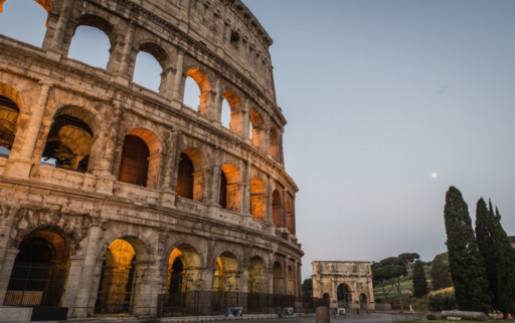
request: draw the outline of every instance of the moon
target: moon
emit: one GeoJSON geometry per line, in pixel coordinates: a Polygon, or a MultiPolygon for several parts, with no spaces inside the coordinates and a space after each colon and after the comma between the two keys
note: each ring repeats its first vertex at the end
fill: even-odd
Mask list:
{"type": "Polygon", "coordinates": [[[432,180],[433,179],[437,179],[438,177],[438,173],[437,172],[433,172],[431,175],[432,180]]]}

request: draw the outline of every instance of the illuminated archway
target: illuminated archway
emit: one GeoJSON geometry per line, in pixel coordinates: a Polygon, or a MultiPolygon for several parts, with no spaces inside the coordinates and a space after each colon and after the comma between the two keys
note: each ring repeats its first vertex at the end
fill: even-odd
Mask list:
{"type": "Polygon", "coordinates": [[[266,188],[263,180],[258,177],[254,177],[250,180],[251,206],[251,213],[256,220],[264,221],[266,214],[267,203],[266,202],[267,197],[266,196],[266,188]]]}
{"type": "Polygon", "coordinates": [[[195,290],[200,277],[201,260],[199,255],[193,247],[186,245],[181,245],[181,246],[174,248],[170,253],[167,264],[168,272],[168,280],[167,284],[169,295],[176,296],[189,291],[195,290]]]}
{"type": "Polygon", "coordinates": [[[241,178],[240,173],[237,167],[232,164],[223,164],[220,175],[220,206],[230,210],[237,211],[241,209],[241,178]]]}
{"type": "MultiPolygon", "coordinates": [[[[241,100],[237,94],[232,91],[228,90],[223,93],[223,101],[226,102],[226,107],[229,107],[229,109],[225,109],[225,113],[230,113],[230,121],[228,125],[225,125],[234,132],[240,134],[243,129],[243,122],[242,117],[243,115],[241,109],[241,100]]],[[[227,119],[222,113],[222,120],[227,119]]]]}
{"type": "Polygon", "coordinates": [[[89,160],[94,138],[94,134],[90,125],[94,124],[95,116],[91,113],[83,109],[76,107],[66,107],[59,110],[55,115],[47,139],[45,147],[42,154],[41,163],[59,168],[82,172],[87,172],[89,168],[89,160]]]}
{"type": "Polygon", "coordinates": [[[202,200],[202,163],[200,151],[193,148],[184,150],[180,155],[177,172],[176,194],[181,197],[198,201],[202,200]]]}
{"type": "Polygon", "coordinates": [[[186,71],[186,78],[184,88],[184,94],[183,103],[187,106],[202,113],[206,112],[210,104],[211,96],[211,85],[209,80],[206,74],[198,68],[191,68],[186,71]]]}
{"type": "Polygon", "coordinates": [[[264,131],[264,121],[262,116],[259,112],[254,109],[249,113],[250,125],[249,135],[253,145],[258,148],[262,146],[265,132],[264,131]]]}
{"type": "Polygon", "coordinates": [[[215,264],[215,268],[213,282],[213,290],[220,292],[227,292],[234,291],[238,289],[238,275],[239,265],[236,256],[230,252],[225,252],[216,258],[215,264]]]}
{"type": "Polygon", "coordinates": [[[273,273],[272,271],[273,277],[273,294],[283,294],[284,292],[284,275],[281,264],[277,261],[276,261],[273,266],[273,273]]]}
{"type": "Polygon", "coordinates": [[[0,156],[9,156],[11,150],[13,146],[17,130],[17,123],[20,112],[19,108],[21,103],[21,99],[18,92],[13,88],[0,82],[0,156]]]}
{"type": "Polygon", "coordinates": [[[248,293],[264,293],[267,291],[266,284],[265,265],[261,257],[255,256],[250,259],[248,270],[248,293]]]}
{"type": "Polygon", "coordinates": [[[273,224],[278,227],[282,227],[282,214],[281,216],[282,210],[282,202],[280,194],[278,190],[277,189],[273,191],[272,198],[272,213],[273,224]]]}

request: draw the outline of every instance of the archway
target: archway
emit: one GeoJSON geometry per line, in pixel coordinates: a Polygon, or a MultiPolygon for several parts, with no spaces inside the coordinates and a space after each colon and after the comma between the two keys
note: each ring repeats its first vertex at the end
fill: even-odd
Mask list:
{"type": "Polygon", "coordinates": [[[368,299],[366,294],[362,293],[359,298],[360,304],[360,308],[363,310],[367,310],[368,306],[368,299]]]}
{"type": "Polygon", "coordinates": [[[105,259],[102,265],[102,269],[97,299],[95,307],[95,312],[99,314],[107,314],[130,313],[134,299],[136,264],[137,255],[136,250],[132,244],[125,239],[115,239],[109,246],[106,251],[105,259]]]}
{"type": "Polygon", "coordinates": [[[185,74],[186,76],[184,87],[184,91],[183,104],[193,109],[202,113],[206,112],[209,106],[211,98],[210,91],[211,93],[211,85],[209,80],[206,74],[198,68],[189,68],[185,74]]]}
{"type": "Polygon", "coordinates": [[[19,247],[19,252],[16,257],[10,278],[6,295],[3,305],[20,306],[59,306],[61,301],[68,272],[69,266],[69,248],[67,243],[61,234],[55,232],[51,229],[44,229],[35,231],[26,237],[21,243],[19,247]]]}
{"type": "Polygon", "coordinates": [[[272,212],[273,224],[277,227],[282,227],[282,214],[281,216],[282,208],[282,203],[280,194],[278,190],[277,189],[273,191],[272,198],[272,212]]]}
{"type": "Polygon", "coordinates": [[[287,294],[289,295],[293,295],[295,294],[294,283],[295,277],[294,279],[294,274],[293,267],[290,265],[288,265],[288,271],[287,290],[287,294]]]}
{"type": "Polygon", "coordinates": [[[279,262],[275,262],[273,268],[273,294],[277,295],[285,293],[284,292],[284,275],[281,264],[279,262]]]}
{"type": "Polygon", "coordinates": [[[38,47],[42,45],[47,30],[46,23],[49,13],[52,9],[51,0],[24,1],[14,0],[0,0],[0,14],[2,14],[0,21],[0,29],[4,35],[11,37],[17,40],[31,44],[38,47]]]}
{"type": "Polygon", "coordinates": [[[199,279],[201,263],[200,256],[193,247],[186,245],[182,245],[175,248],[169,254],[167,267],[168,269],[168,291],[171,296],[176,296],[196,289],[199,279]]]}
{"type": "Polygon", "coordinates": [[[282,140],[281,135],[277,129],[275,128],[271,128],[270,132],[269,143],[268,152],[271,157],[276,161],[280,163],[282,163],[282,140]]]}
{"type": "Polygon", "coordinates": [[[252,294],[265,293],[267,290],[266,285],[265,266],[263,260],[258,256],[254,256],[256,257],[251,258],[248,269],[248,292],[252,294]]]}
{"type": "Polygon", "coordinates": [[[168,53],[160,46],[153,43],[146,42],[139,46],[139,50],[134,61],[133,83],[134,82],[153,91],[162,93],[165,89],[163,87],[166,83],[166,73],[164,73],[166,67],[168,63],[168,53]]]}
{"type": "Polygon", "coordinates": [[[75,107],[67,107],[60,110],[55,114],[52,125],[49,132],[44,150],[42,154],[41,163],[56,167],[86,173],[89,168],[89,160],[94,138],[94,134],[90,124],[94,124],[94,116],[89,112],[83,109],[75,107]]]}
{"type": "Polygon", "coordinates": [[[219,203],[221,207],[227,209],[235,211],[239,211],[241,207],[241,195],[240,182],[241,180],[240,173],[237,167],[232,164],[223,164],[220,175],[220,186],[219,203]]]}
{"type": "Polygon", "coordinates": [[[230,252],[225,252],[216,258],[215,265],[214,277],[213,282],[213,289],[218,292],[229,292],[234,291],[238,289],[238,275],[239,265],[236,256],[230,252]]]}
{"type": "Polygon", "coordinates": [[[243,124],[241,106],[241,100],[235,92],[229,90],[224,92],[223,97],[222,108],[225,104],[225,108],[221,111],[230,114],[229,118],[222,113],[222,121],[229,119],[229,123],[223,122],[222,123],[224,126],[230,129],[235,133],[239,134],[242,133],[243,128],[243,124]]]}
{"type": "MultiPolygon", "coordinates": [[[[19,112],[18,104],[8,97],[6,96],[0,95],[0,156],[9,156],[14,143],[17,127],[17,122],[20,111],[19,112]]],[[[0,91],[1,94],[4,91],[0,91]]]]}
{"type": "Polygon", "coordinates": [[[345,284],[339,284],[337,288],[337,299],[338,307],[340,308],[344,308],[349,309],[352,303],[352,296],[350,288],[345,284]]]}
{"type": "Polygon", "coordinates": [[[198,201],[202,200],[202,186],[201,157],[200,153],[197,149],[191,148],[182,152],[179,157],[179,162],[177,172],[176,194],[181,197],[198,201]]]}
{"type": "Polygon", "coordinates": [[[259,112],[254,109],[249,113],[250,125],[249,136],[253,146],[258,147],[258,148],[262,146],[264,137],[264,121],[262,116],[259,112]]]}
{"type": "Polygon", "coordinates": [[[266,214],[267,201],[266,200],[266,189],[263,180],[258,177],[254,177],[250,180],[251,206],[251,213],[256,220],[264,221],[266,214]]]}

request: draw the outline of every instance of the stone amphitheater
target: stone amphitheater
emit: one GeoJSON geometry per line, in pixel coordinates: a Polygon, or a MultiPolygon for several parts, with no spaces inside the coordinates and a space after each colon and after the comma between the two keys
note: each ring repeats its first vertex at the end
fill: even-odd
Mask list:
{"type": "MultiPolygon", "coordinates": [[[[84,318],[94,316],[96,321],[113,314],[137,317],[157,317],[163,296],[199,291],[204,303],[212,302],[215,294],[300,296],[301,247],[295,235],[295,196],[298,187],[284,169],[282,139],[286,120],[276,100],[270,52],[271,38],[248,8],[239,0],[35,0],[32,5],[42,7],[48,12],[43,46],[36,47],[0,34],[0,304],[9,309],[26,307],[67,308],[67,318],[84,318]],[[69,57],[69,49],[80,26],[94,27],[106,34],[110,42],[109,59],[106,68],[96,68],[69,57]],[[134,70],[139,52],[152,55],[162,68],[159,90],[152,91],[134,82],[134,70]],[[185,83],[194,80],[200,93],[196,107],[184,104],[185,83]],[[224,101],[230,108],[228,126],[222,122],[224,101]]],[[[12,0],[0,0],[0,11],[12,0]]]]}

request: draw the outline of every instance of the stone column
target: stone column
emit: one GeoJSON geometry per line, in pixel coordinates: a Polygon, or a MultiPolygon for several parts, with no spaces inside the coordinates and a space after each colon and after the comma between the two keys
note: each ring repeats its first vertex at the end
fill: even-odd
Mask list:
{"type": "Polygon", "coordinates": [[[184,52],[179,49],[178,51],[176,63],[175,68],[175,73],[173,77],[174,80],[172,86],[173,86],[172,99],[174,101],[176,101],[182,104],[184,93],[185,78],[184,75],[184,52]]]}
{"type": "Polygon", "coordinates": [[[14,152],[9,159],[4,172],[4,176],[7,176],[21,178],[28,178],[32,169],[33,161],[33,157],[34,150],[41,126],[51,86],[50,84],[42,83],[40,87],[41,87],[40,95],[36,105],[31,108],[31,116],[28,125],[23,131],[23,136],[22,145],[19,153],[14,152]]]}
{"type": "Polygon", "coordinates": [[[118,80],[122,83],[128,84],[128,81],[132,80],[134,71],[134,66],[136,57],[133,57],[132,53],[134,34],[136,26],[134,22],[131,19],[128,23],[127,33],[125,35],[123,41],[120,45],[121,49],[120,52],[120,61],[116,73],[118,77],[118,80]],[[134,62],[130,62],[133,60],[134,58],[134,62]]]}
{"type": "Polygon", "coordinates": [[[9,248],[5,254],[2,263],[2,267],[0,267],[0,304],[3,304],[6,294],[11,274],[15,261],[17,255],[19,250],[15,248],[9,248]]]}
{"type": "Polygon", "coordinates": [[[87,245],[85,253],[84,260],[80,277],[80,283],[78,287],[77,294],[75,301],[74,312],[74,317],[87,317],[93,311],[89,307],[89,299],[90,299],[95,287],[93,283],[94,279],[95,265],[96,267],[100,240],[102,232],[101,223],[98,222],[94,224],[89,228],[87,245]]]}
{"type": "Polygon", "coordinates": [[[222,164],[222,158],[220,150],[216,150],[214,153],[213,163],[209,170],[211,180],[209,181],[208,192],[208,205],[215,207],[219,207],[220,192],[221,184],[220,176],[221,172],[222,164]]]}
{"type": "Polygon", "coordinates": [[[15,217],[19,209],[14,207],[7,207],[5,206],[0,209],[2,220],[0,227],[0,263],[2,263],[7,251],[9,246],[10,232],[15,220],[15,217]]]}
{"type": "Polygon", "coordinates": [[[178,132],[174,129],[168,133],[168,138],[166,141],[165,150],[162,155],[163,160],[162,165],[163,173],[161,185],[162,197],[162,201],[163,205],[171,207],[175,204],[175,194],[174,190],[172,186],[175,169],[175,162],[177,158],[177,152],[178,132]]]}
{"type": "Polygon", "coordinates": [[[69,316],[72,317],[74,316],[75,307],[74,309],[75,303],[76,293],[80,285],[81,281],[81,273],[84,262],[84,256],[72,256],[70,260],[70,265],[67,278],[63,297],[61,302],[63,307],[68,307],[70,310],[69,316]]]}
{"type": "Polygon", "coordinates": [[[244,104],[242,108],[242,136],[246,141],[250,143],[251,137],[249,133],[250,129],[250,109],[251,101],[250,99],[246,99],[244,104]]]}
{"type": "Polygon", "coordinates": [[[265,224],[268,226],[272,227],[273,225],[273,218],[272,220],[273,212],[273,198],[272,181],[270,176],[268,173],[267,178],[267,193],[266,191],[267,197],[267,202],[265,218],[265,224]]]}
{"type": "Polygon", "coordinates": [[[64,40],[67,28],[69,27],[69,23],[71,15],[71,11],[74,6],[75,0],[68,0],[62,2],[61,10],[57,18],[53,13],[49,13],[49,18],[47,24],[48,25],[43,44],[43,49],[48,50],[58,55],[56,56],[58,57],[66,54],[67,48],[65,48],[64,40]]]}
{"type": "Polygon", "coordinates": [[[217,124],[221,124],[222,111],[223,99],[224,101],[222,81],[218,78],[214,83],[214,89],[212,89],[210,94],[211,100],[209,108],[208,106],[208,111],[206,111],[208,118],[213,121],[217,124]]]}

